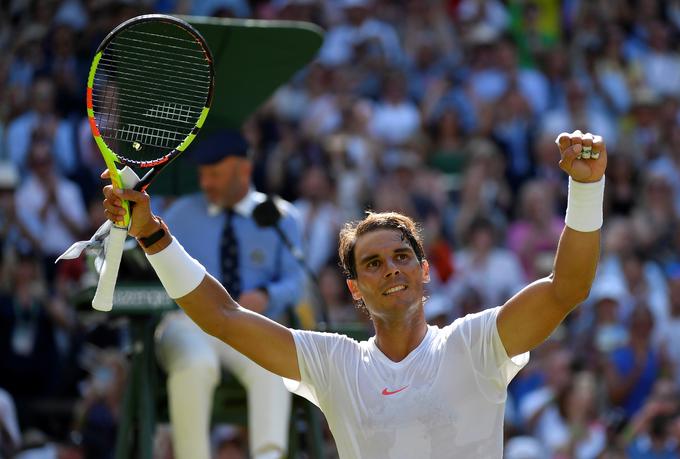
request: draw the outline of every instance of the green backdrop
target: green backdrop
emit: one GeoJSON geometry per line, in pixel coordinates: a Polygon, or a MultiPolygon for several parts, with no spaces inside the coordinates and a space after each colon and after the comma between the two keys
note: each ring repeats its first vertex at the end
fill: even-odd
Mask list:
{"type": "Polygon", "coordinates": [[[195,167],[190,160],[191,151],[197,147],[202,137],[221,128],[239,128],[248,117],[282,85],[314,58],[323,41],[323,30],[314,24],[303,22],[230,19],[187,16],[179,16],[194,26],[203,35],[211,49],[215,61],[216,83],[213,104],[205,124],[197,138],[182,156],[171,164],[153,183],[150,192],[155,195],[176,195],[198,190],[195,167]]]}

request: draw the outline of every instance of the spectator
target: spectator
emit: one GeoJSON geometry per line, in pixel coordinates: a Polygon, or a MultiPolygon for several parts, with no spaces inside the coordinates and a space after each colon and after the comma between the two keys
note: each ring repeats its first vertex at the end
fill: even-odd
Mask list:
{"type": "Polygon", "coordinates": [[[673,188],[673,196],[672,200],[675,208],[676,215],[680,215],[680,126],[673,124],[669,136],[668,145],[664,154],[655,159],[649,166],[649,171],[652,176],[661,176],[665,177],[667,181],[673,188]]]}
{"type": "Polygon", "coordinates": [[[428,133],[432,141],[431,150],[428,155],[428,165],[445,173],[460,176],[465,168],[469,159],[465,154],[464,146],[465,138],[459,118],[455,110],[451,109],[447,109],[428,124],[428,133]]]}
{"type": "Polygon", "coordinates": [[[475,216],[482,214],[489,218],[499,228],[505,228],[506,222],[505,210],[510,206],[511,195],[509,187],[504,176],[504,165],[497,146],[489,140],[481,138],[473,138],[466,144],[466,155],[470,157],[470,163],[466,169],[457,199],[450,204],[452,222],[446,222],[447,231],[456,243],[462,244],[467,227],[475,216]]]}
{"type": "Polygon", "coordinates": [[[390,25],[372,17],[371,12],[373,0],[340,0],[344,16],[344,21],[330,29],[327,33],[319,57],[322,62],[332,65],[339,65],[365,63],[371,65],[371,61],[375,61],[379,65],[396,65],[400,63],[403,57],[397,33],[390,25]]]}
{"type": "Polygon", "coordinates": [[[39,249],[49,281],[54,280],[54,260],[72,244],[81,238],[87,225],[87,214],[80,191],[74,183],[63,177],[56,167],[51,145],[46,139],[35,135],[28,154],[28,165],[30,173],[17,191],[15,197],[15,203],[19,220],[27,229],[30,234],[30,240],[39,242],[39,249]]]}
{"type": "Polygon", "coordinates": [[[600,365],[597,359],[601,356],[605,356],[618,349],[628,344],[630,338],[628,330],[622,322],[621,304],[625,297],[625,287],[615,279],[605,279],[595,285],[589,298],[590,308],[587,315],[592,322],[588,331],[584,331],[584,335],[587,334],[587,340],[592,341],[585,346],[584,353],[587,358],[594,362],[594,366],[600,365]]]}
{"type": "Polygon", "coordinates": [[[629,459],[662,458],[674,459],[678,457],[678,446],[677,439],[672,436],[672,427],[673,417],[678,413],[679,403],[677,389],[670,380],[660,379],[655,383],[653,391],[641,409],[631,421],[630,433],[632,437],[627,450],[629,459]]]}
{"type": "Polygon", "coordinates": [[[557,246],[563,224],[561,219],[555,211],[555,200],[551,189],[546,183],[538,181],[526,182],[520,192],[519,210],[519,218],[508,228],[508,248],[517,254],[521,262],[527,279],[535,279],[541,277],[545,274],[547,265],[549,271],[552,265],[552,255],[546,261],[545,253],[553,254],[557,246]]]}
{"type": "Polygon", "coordinates": [[[81,89],[86,83],[86,68],[81,62],[77,55],[77,40],[76,31],[69,25],[65,23],[54,26],[50,33],[51,47],[52,51],[47,58],[47,70],[53,77],[55,84],[55,109],[61,118],[68,118],[72,115],[81,115],[82,98],[81,89]]]}
{"type": "Polygon", "coordinates": [[[639,196],[639,201],[632,215],[632,221],[638,246],[650,258],[658,262],[664,259],[667,249],[671,244],[675,232],[680,224],[680,220],[675,210],[673,189],[665,175],[650,172],[644,175],[642,186],[642,192],[639,196]]]}
{"type": "Polygon", "coordinates": [[[520,403],[520,411],[524,424],[529,432],[536,437],[547,450],[554,454],[567,446],[569,441],[569,430],[560,405],[566,394],[572,381],[572,366],[573,356],[569,350],[562,348],[553,351],[546,355],[540,363],[545,380],[545,385],[527,394],[520,403]]]}
{"type": "Polygon", "coordinates": [[[530,158],[531,152],[531,140],[534,124],[527,98],[520,92],[520,88],[511,85],[498,101],[500,105],[494,114],[493,121],[492,136],[501,146],[504,151],[506,165],[505,172],[512,187],[515,191],[532,173],[532,166],[530,158]]]}
{"type": "Polygon", "coordinates": [[[19,177],[17,169],[10,161],[0,162],[0,259],[4,259],[11,251],[17,249],[24,252],[32,251],[37,253],[40,247],[40,243],[39,239],[32,235],[23,222],[19,219],[17,215],[15,195],[19,181],[19,177]]]}
{"type": "Polygon", "coordinates": [[[655,381],[664,369],[666,364],[662,355],[652,341],[652,334],[654,326],[654,318],[649,308],[642,304],[635,307],[630,316],[629,335],[629,344],[613,351],[609,356],[604,373],[609,399],[613,404],[622,408],[629,419],[643,406],[645,401],[652,391],[655,381]]]}
{"type": "Polygon", "coordinates": [[[97,458],[108,459],[114,457],[118,422],[121,416],[120,407],[122,406],[127,374],[127,367],[124,356],[115,350],[100,350],[95,353],[88,365],[89,376],[82,384],[82,397],[76,409],[77,415],[77,428],[82,438],[83,451],[86,458],[97,458]]]}
{"type": "Polygon", "coordinates": [[[8,154],[13,163],[20,168],[22,175],[26,174],[29,166],[28,159],[34,132],[40,130],[45,138],[50,143],[54,156],[55,166],[63,175],[68,175],[74,172],[76,168],[77,157],[75,149],[74,129],[70,122],[58,116],[55,111],[55,86],[51,79],[42,76],[33,82],[31,95],[32,109],[24,113],[9,124],[7,129],[6,140],[8,154]]]}
{"type": "Polygon", "coordinates": [[[300,126],[305,137],[316,140],[320,139],[323,135],[329,135],[339,128],[342,120],[338,96],[328,91],[337,73],[333,68],[319,64],[315,64],[310,69],[308,75],[308,91],[307,96],[308,100],[306,109],[302,118],[300,126]]]}
{"type": "Polygon", "coordinates": [[[472,29],[474,26],[487,28],[495,34],[499,34],[508,28],[510,18],[507,10],[505,6],[501,1],[495,0],[475,1],[477,0],[464,0],[459,3],[457,12],[459,17],[462,22],[472,29]]]}
{"type": "Polygon", "coordinates": [[[405,146],[418,132],[421,123],[420,114],[417,108],[407,97],[405,76],[398,72],[392,72],[387,75],[384,82],[382,96],[375,108],[370,126],[370,133],[388,149],[405,146]]]}
{"type": "Polygon", "coordinates": [[[659,20],[654,20],[649,23],[648,34],[648,40],[649,50],[640,59],[639,65],[643,73],[645,81],[648,87],[658,94],[664,96],[680,96],[680,55],[671,48],[670,43],[671,37],[668,25],[659,20]]]}
{"type": "Polygon", "coordinates": [[[521,289],[524,283],[524,277],[520,262],[513,253],[497,245],[498,235],[498,230],[489,219],[479,215],[470,224],[466,232],[465,247],[457,253],[454,261],[456,268],[456,274],[449,283],[448,287],[453,298],[457,299],[463,290],[469,286],[474,288],[482,294],[484,305],[502,304],[521,289]]]}
{"type": "Polygon", "coordinates": [[[662,151],[662,130],[660,113],[661,97],[649,88],[641,87],[633,91],[629,122],[622,132],[621,138],[622,152],[632,156],[632,160],[638,165],[644,160],[650,161],[656,159],[662,151]]]}
{"type": "Polygon", "coordinates": [[[35,23],[33,23],[24,28],[18,36],[14,44],[14,58],[10,66],[8,78],[8,84],[19,87],[24,91],[28,91],[37,73],[45,64],[45,54],[42,47],[42,42],[47,32],[45,26],[35,23]]]}
{"type": "Polygon", "coordinates": [[[610,115],[592,104],[595,99],[589,94],[584,82],[574,77],[566,81],[564,96],[563,100],[559,101],[556,109],[548,111],[542,121],[542,130],[552,133],[565,132],[569,126],[577,126],[584,131],[599,132],[607,141],[607,145],[611,148],[617,146],[618,131],[610,115]]]}
{"type": "Polygon", "coordinates": [[[423,2],[415,0],[407,1],[407,11],[404,17],[404,50],[408,60],[408,77],[409,95],[419,102],[423,99],[427,89],[430,85],[445,76],[446,72],[453,71],[456,64],[460,64],[461,55],[454,29],[442,3],[438,2],[423,2]]]}
{"type": "Polygon", "coordinates": [[[377,161],[377,142],[368,134],[368,126],[372,110],[368,102],[364,100],[356,100],[343,110],[343,124],[339,132],[329,138],[325,146],[330,156],[330,162],[331,172],[337,180],[337,201],[342,213],[342,220],[346,221],[361,218],[365,204],[368,200],[369,184],[378,178],[377,161]]]}
{"type": "Polygon", "coordinates": [[[3,298],[0,302],[0,357],[0,383],[15,399],[19,408],[19,417],[26,417],[31,414],[24,408],[32,399],[54,395],[58,386],[59,360],[56,343],[56,327],[48,303],[45,280],[41,273],[39,260],[34,254],[20,254],[12,270],[9,290],[3,292],[3,298]]]}
{"type": "Polygon", "coordinates": [[[673,371],[673,379],[678,388],[680,385],[680,265],[676,264],[672,264],[666,270],[669,288],[669,299],[670,313],[668,319],[658,324],[657,328],[655,341],[659,344],[660,348],[668,357],[673,371]]]}
{"type": "Polygon", "coordinates": [[[320,166],[313,166],[305,171],[300,184],[300,198],[294,204],[300,215],[303,231],[303,240],[305,259],[313,272],[318,273],[330,260],[334,255],[337,244],[335,238],[341,225],[340,220],[340,212],[334,201],[334,188],[332,179],[320,166]]]}

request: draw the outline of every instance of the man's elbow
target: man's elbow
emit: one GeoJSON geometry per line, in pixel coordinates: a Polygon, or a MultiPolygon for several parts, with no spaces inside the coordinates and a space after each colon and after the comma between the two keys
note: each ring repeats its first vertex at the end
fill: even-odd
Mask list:
{"type": "Polygon", "coordinates": [[[572,309],[578,306],[587,300],[589,296],[590,292],[590,286],[586,288],[579,291],[578,294],[574,295],[573,297],[569,299],[570,304],[572,305],[572,309]]]}
{"type": "Polygon", "coordinates": [[[216,320],[214,318],[210,320],[203,320],[196,323],[203,332],[214,337],[219,338],[219,335],[223,332],[224,326],[224,320],[216,320]]]}

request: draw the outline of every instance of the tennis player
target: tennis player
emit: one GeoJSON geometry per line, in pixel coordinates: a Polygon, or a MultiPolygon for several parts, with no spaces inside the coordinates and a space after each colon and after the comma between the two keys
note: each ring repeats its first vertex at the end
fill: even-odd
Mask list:
{"type": "Polygon", "coordinates": [[[396,213],[369,214],[363,221],[346,226],[340,236],[340,255],[352,296],[369,310],[377,334],[367,341],[359,343],[341,335],[289,329],[238,305],[218,282],[195,261],[170,234],[164,223],[150,212],[148,195],[105,187],[105,209],[110,220],[122,217],[121,198],[136,202],[129,234],[157,241],[144,249],[166,290],[204,331],[222,340],[262,366],[295,384],[294,390],[316,403],[326,415],[341,458],[502,458],[504,408],[508,383],[528,361],[528,352],[544,341],[572,309],[587,298],[597,267],[607,153],[602,138],[578,131],[559,135],[560,166],[569,176],[568,208],[552,274],[530,284],[503,305],[461,318],[443,328],[429,326],[424,319],[423,302],[424,284],[429,281],[429,266],[423,255],[422,241],[411,219],[396,213]]]}

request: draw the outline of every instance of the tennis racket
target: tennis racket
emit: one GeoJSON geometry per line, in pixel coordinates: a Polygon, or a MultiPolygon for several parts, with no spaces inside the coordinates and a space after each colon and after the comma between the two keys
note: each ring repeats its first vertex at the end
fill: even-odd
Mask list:
{"type": "MultiPolygon", "coordinates": [[[[113,185],[119,188],[123,187],[117,166],[126,166],[138,171],[142,178],[133,189],[143,192],[163,168],[182,153],[194,139],[207,117],[213,96],[214,78],[213,58],[206,42],[196,29],[184,21],[168,15],[153,14],[135,17],[119,25],[100,44],[90,68],[87,86],[87,113],[93,135],[106,163],[113,185]]],[[[105,311],[111,310],[114,290],[130,217],[130,206],[126,201],[123,205],[126,212],[121,226],[112,226],[105,260],[101,269],[99,282],[92,304],[95,309],[105,311]]]]}

